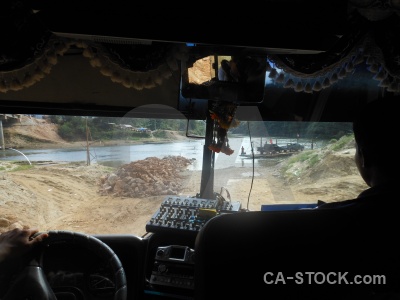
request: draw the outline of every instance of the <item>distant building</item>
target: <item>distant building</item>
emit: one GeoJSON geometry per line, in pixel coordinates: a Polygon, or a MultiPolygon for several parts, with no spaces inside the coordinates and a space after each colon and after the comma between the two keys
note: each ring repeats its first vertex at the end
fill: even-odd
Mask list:
{"type": "Polygon", "coordinates": [[[121,124],[118,126],[122,129],[133,130],[134,129],[132,125],[126,124],[121,124]]]}
{"type": "Polygon", "coordinates": [[[149,131],[148,128],[140,127],[141,128],[136,128],[136,131],[141,132],[145,132],[149,131]]]}

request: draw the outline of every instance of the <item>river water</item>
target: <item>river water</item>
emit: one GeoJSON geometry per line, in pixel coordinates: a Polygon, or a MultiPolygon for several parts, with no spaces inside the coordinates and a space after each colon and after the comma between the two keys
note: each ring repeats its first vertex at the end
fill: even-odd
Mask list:
{"type": "MultiPolygon", "coordinates": [[[[126,145],[114,146],[97,146],[89,147],[90,162],[116,166],[134,161],[141,160],[150,157],[156,157],[161,158],[167,156],[182,156],[193,160],[196,165],[202,162],[202,154],[204,142],[197,140],[192,140],[188,141],[171,143],[126,145]]],[[[87,162],[87,156],[88,152],[86,146],[76,148],[35,149],[7,149],[0,152],[0,160],[14,161],[45,162],[51,161],[54,162],[87,162]]],[[[202,168],[196,166],[195,169],[202,168]]]]}
{"type": "MultiPolygon", "coordinates": [[[[159,143],[112,146],[97,146],[89,147],[90,162],[113,166],[117,166],[150,157],[155,157],[162,158],[166,156],[181,156],[193,160],[193,164],[187,168],[194,170],[201,170],[203,158],[204,140],[191,140],[180,141],[169,143],[159,143]]],[[[32,163],[39,162],[87,162],[87,150],[85,146],[77,148],[39,149],[7,149],[3,151],[0,150],[0,160],[13,161],[24,161],[32,163]]],[[[253,160],[240,156],[242,145],[247,154],[251,153],[250,138],[231,138],[229,141],[230,147],[234,150],[233,154],[229,156],[221,153],[215,155],[215,169],[224,168],[231,166],[244,165],[251,164],[253,160]]]]}

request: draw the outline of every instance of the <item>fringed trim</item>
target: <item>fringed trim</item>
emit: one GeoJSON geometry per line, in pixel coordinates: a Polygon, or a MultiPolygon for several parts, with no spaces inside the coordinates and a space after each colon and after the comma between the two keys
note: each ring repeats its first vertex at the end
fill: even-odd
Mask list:
{"type": "Polygon", "coordinates": [[[22,68],[10,71],[0,72],[0,92],[5,93],[9,91],[18,91],[31,86],[43,79],[46,75],[50,74],[52,67],[58,63],[58,56],[63,55],[67,51],[70,46],[70,44],[64,41],[56,39],[50,39],[47,46],[43,52],[34,62],[24,66],[22,68]]]}
{"type": "Polygon", "coordinates": [[[367,69],[374,75],[373,78],[379,82],[378,86],[383,88],[390,92],[400,92],[400,78],[389,73],[384,64],[384,58],[382,52],[375,44],[373,40],[370,36],[366,36],[362,44],[357,46],[349,55],[343,58],[340,62],[326,68],[323,71],[316,74],[303,74],[293,71],[285,66],[282,61],[274,60],[276,57],[268,58],[272,63],[284,71],[279,73],[276,68],[267,63],[267,70],[270,70],[268,77],[278,83],[283,83],[283,88],[290,88],[297,92],[304,92],[309,93],[318,92],[329,87],[345,77],[349,74],[354,72],[356,66],[364,62],[368,65],[367,69]]]}
{"type": "Polygon", "coordinates": [[[378,86],[383,88],[390,92],[396,92],[396,93],[400,92],[400,79],[398,74],[392,74],[386,66],[386,62],[383,54],[380,48],[376,47],[371,43],[367,45],[366,50],[368,54],[367,62],[368,66],[368,70],[374,74],[373,79],[379,81],[378,86]]]}
{"type": "Polygon", "coordinates": [[[18,91],[31,86],[38,82],[51,72],[52,67],[57,64],[59,56],[63,56],[68,51],[71,46],[75,46],[79,48],[83,49],[83,56],[89,59],[91,67],[100,68],[100,73],[105,76],[110,77],[111,81],[118,83],[127,88],[132,88],[137,90],[150,89],[162,84],[164,80],[170,78],[174,71],[179,70],[178,61],[187,57],[186,47],[182,46],[176,46],[168,53],[164,63],[160,64],[156,69],[142,72],[129,70],[111,61],[107,55],[101,49],[101,45],[89,44],[84,41],[76,40],[63,39],[52,37],[49,41],[47,46],[43,52],[34,62],[19,69],[5,72],[0,72],[0,92],[5,93],[9,91],[18,91]]]}
{"type": "MultiPolygon", "coordinates": [[[[122,85],[127,88],[132,88],[137,90],[150,89],[160,85],[179,69],[178,62],[187,58],[187,48],[182,45],[172,48],[166,56],[164,62],[152,70],[144,71],[133,71],[123,67],[113,61],[109,57],[102,49],[101,44],[89,43],[79,40],[62,39],[51,37],[43,52],[34,62],[12,71],[0,72],[0,92],[17,91],[31,86],[38,82],[51,72],[52,67],[58,63],[58,56],[62,56],[73,46],[83,49],[83,56],[88,58],[91,66],[98,69],[102,75],[109,77],[111,81],[122,85]]],[[[362,44],[358,46],[339,62],[334,64],[315,74],[302,74],[289,69],[280,61],[274,61],[275,68],[267,62],[268,77],[278,83],[282,83],[284,88],[291,88],[295,91],[309,93],[318,92],[329,87],[338,81],[344,78],[350,73],[354,72],[355,66],[364,62],[368,65],[368,69],[371,73],[375,74],[373,78],[379,82],[379,86],[391,92],[400,92],[400,77],[390,73],[386,67],[382,52],[375,44],[371,36],[366,36],[362,44]],[[283,72],[278,72],[277,68],[283,70],[283,72]]]]}
{"type": "Polygon", "coordinates": [[[267,63],[267,70],[270,69],[268,77],[278,83],[283,83],[284,88],[291,88],[295,90],[293,91],[300,92],[313,93],[314,91],[318,92],[329,87],[340,79],[345,78],[350,73],[354,72],[355,66],[361,63],[365,60],[363,49],[361,46],[350,53],[350,54],[339,62],[327,67],[320,72],[313,74],[303,74],[290,69],[281,61],[276,59],[276,57],[270,58],[270,61],[284,72],[278,72],[276,68],[267,63]]]}
{"type": "Polygon", "coordinates": [[[164,80],[169,78],[172,76],[173,72],[178,70],[178,60],[184,59],[187,54],[186,52],[186,48],[182,46],[178,46],[174,48],[168,54],[163,64],[159,65],[156,69],[143,72],[139,71],[133,71],[122,67],[118,64],[110,60],[110,59],[102,49],[100,45],[92,44],[87,44],[83,42],[76,45],[84,49],[83,56],[89,59],[91,66],[100,69],[100,73],[105,76],[110,77],[111,81],[121,84],[127,88],[132,88],[137,90],[150,89],[162,84],[164,80]]]}

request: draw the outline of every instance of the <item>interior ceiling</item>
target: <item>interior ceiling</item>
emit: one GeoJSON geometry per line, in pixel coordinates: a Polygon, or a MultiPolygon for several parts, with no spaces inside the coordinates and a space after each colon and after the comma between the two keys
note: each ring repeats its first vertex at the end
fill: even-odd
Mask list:
{"type": "MultiPolygon", "coordinates": [[[[327,98],[334,93],[320,91],[336,83],[331,79],[336,76],[340,79],[351,73],[357,63],[366,62],[369,70],[382,73],[379,85],[390,92],[400,92],[400,66],[396,61],[400,60],[399,31],[399,5],[395,2],[364,0],[334,0],[330,1],[310,0],[268,0],[261,3],[220,7],[212,3],[198,3],[192,7],[168,3],[134,3],[123,0],[99,3],[90,1],[5,0],[0,15],[0,32],[2,36],[0,47],[0,108],[29,114],[36,106],[38,111],[81,113],[123,115],[140,105],[160,103],[183,110],[186,115],[193,115],[193,103],[182,105],[179,94],[180,72],[179,68],[180,60],[188,56],[186,43],[196,43],[198,51],[221,52],[237,50],[264,56],[291,76],[282,79],[273,66],[269,69],[272,80],[278,83],[294,81],[288,88],[277,91],[266,90],[269,102],[265,102],[260,106],[264,118],[314,120],[323,120],[322,107],[333,107],[327,98]],[[280,112],[278,108],[284,107],[287,111],[280,112]]],[[[335,107],[327,120],[350,120],[351,110],[347,115],[340,105],[335,107]]],[[[357,95],[350,97],[347,92],[339,105],[349,101],[359,101],[357,95]]],[[[198,102],[203,111],[207,112],[205,104],[198,102]]]]}
{"type": "Polygon", "coordinates": [[[89,36],[99,36],[129,38],[140,40],[144,40],[222,45],[241,46],[267,49],[324,51],[329,49],[347,29],[347,1],[341,0],[330,1],[308,0],[304,1],[292,0],[286,0],[264,1],[260,3],[233,4],[220,6],[214,3],[200,2],[192,5],[165,3],[155,5],[151,3],[133,3],[123,0],[118,0],[110,2],[90,1],[37,1],[28,1],[28,5],[37,11],[37,15],[52,32],[59,34],[79,34],[89,36]]]}

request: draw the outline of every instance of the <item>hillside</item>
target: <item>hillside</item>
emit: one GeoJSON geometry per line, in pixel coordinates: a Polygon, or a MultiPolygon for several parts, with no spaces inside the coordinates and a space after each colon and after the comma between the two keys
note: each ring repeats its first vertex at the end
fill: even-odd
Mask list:
{"type": "Polygon", "coordinates": [[[35,118],[22,115],[20,120],[3,120],[3,127],[5,147],[16,148],[32,148],[48,146],[56,146],[67,145],[69,144],[58,135],[57,130],[57,125],[49,122],[48,120],[35,118]]]}
{"type": "MultiPolygon", "coordinates": [[[[130,168],[124,167],[123,171],[114,173],[120,177],[120,184],[111,189],[103,183],[111,178],[113,170],[107,167],[95,164],[88,166],[76,163],[27,166],[12,162],[0,161],[0,233],[12,228],[27,226],[45,230],[57,229],[76,230],[91,233],[128,233],[141,235],[145,234],[145,224],[159,207],[164,196],[150,193],[144,188],[138,188],[138,193],[121,187],[125,186],[126,180],[132,181],[133,172],[125,173],[130,168]]],[[[235,201],[239,201],[250,210],[259,210],[262,204],[303,203],[315,203],[316,199],[328,202],[345,200],[355,197],[367,187],[359,174],[354,162],[354,141],[351,136],[320,149],[303,151],[275,165],[257,167],[255,173],[251,166],[232,166],[227,169],[215,169],[216,182],[214,190],[218,192],[223,185],[235,201]]],[[[46,141],[47,145],[67,145],[56,133],[54,125],[38,120],[26,120],[22,123],[5,129],[8,142],[25,147],[46,141]]],[[[164,174],[170,176],[164,182],[169,185],[171,191],[175,190],[181,195],[194,195],[199,191],[201,179],[201,171],[186,171],[178,174],[165,172],[168,168],[163,167],[153,174],[149,170],[156,170],[155,166],[159,164],[158,160],[150,159],[130,166],[152,176],[164,174]],[[155,161],[154,166],[149,166],[144,163],[155,161]],[[177,190],[176,183],[180,184],[177,190]]],[[[163,135],[170,138],[177,137],[175,132],[168,132],[163,135]]],[[[148,191],[154,191],[153,187],[148,191]]]]}
{"type": "MultiPolygon", "coordinates": [[[[68,142],[61,137],[58,133],[58,125],[53,123],[46,119],[39,119],[23,115],[22,115],[20,120],[3,120],[3,129],[5,144],[5,148],[14,148],[18,149],[25,148],[52,148],[81,147],[83,141],[68,142]]],[[[121,144],[147,142],[151,142],[155,141],[160,142],[166,142],[184,139],[183,133],[171,130],[158,130],[151,132],[150,138],[143,139],[139,141],[120,140],[100,141],[90,141],[91,145],[104,145],[121,144]]]]}
{"type": "MultiPolygon", "coordinates": [[[[66,164],[38,165],[28,168],[5,162],[0,162],[0,233],[12,228],[26,226],[39,228],[41,230],[62,229],[93,233],[127,233],[141,235],[145,234],[145,225],[152,215],[159,207],[164,196],[142,195],[126,195],[115,190],[105,194],[106,188],[102,182],[110,176],[111,169],[100,165],[66,164]]],[[[229,172],[229,180],[223,184],[234,200],[241,201],[243,207],[246,207],[251,186],[251,195],[248,208],[252,210],[259,210],[262,204],[303,203],[315,203],[317,199],[328,202],[345,200],[356,197],[366,186],[358,173],[353,160],[355,153],[347,149],[337,152],[324,150],[319,153],[320,161],[311,168],[308,161],[298,161],[290,165],[286,172],[282,172],[282,164],[269,168],[258,168],[254,180],[251,177],[252,167],[234,167],[216,170],[216,178],[220,178],[225,172],[229,172]]],[[[171,181],[181,183],[180,194],[193,195],[199,191],[201,176],[200,171],[189,171],[179,174],[180,179],[171,181]]],[[[216,187],[217,192],[221,186],[216,187]]]]}

